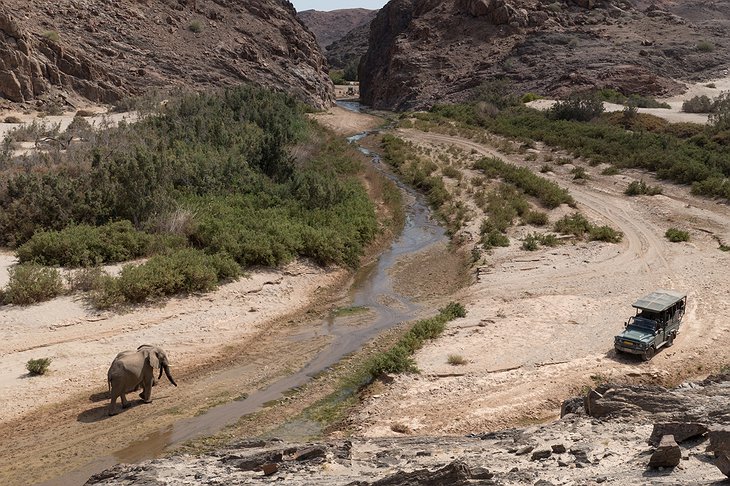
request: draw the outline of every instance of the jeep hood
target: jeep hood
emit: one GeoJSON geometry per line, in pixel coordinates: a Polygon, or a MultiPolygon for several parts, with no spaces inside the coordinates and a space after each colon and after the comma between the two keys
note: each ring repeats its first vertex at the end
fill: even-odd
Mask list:
{"type": "Polygon", "coordinates": [[[630,327],[617,336],[620,338],[639,342],[643,341],[647,341],[654,337],[652,333],[648,331],[630,327]]]}

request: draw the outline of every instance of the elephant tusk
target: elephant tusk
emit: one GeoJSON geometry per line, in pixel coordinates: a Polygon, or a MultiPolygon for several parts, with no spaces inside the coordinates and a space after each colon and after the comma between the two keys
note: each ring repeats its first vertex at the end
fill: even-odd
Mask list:
{"type": "Polygon", "coordinates": [[[169,370],[169,367],[165,365],[162,369],[164,369],[164,371],[168,379],[173,385],[177,387],[177,385],[171,374],[169,370]]]}

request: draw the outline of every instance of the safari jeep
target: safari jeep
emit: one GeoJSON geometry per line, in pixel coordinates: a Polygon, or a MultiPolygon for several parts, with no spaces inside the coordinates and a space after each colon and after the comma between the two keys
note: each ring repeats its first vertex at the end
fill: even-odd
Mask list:
{"type": "Polygon", "coordinates": [[[640,355],[644,361],[650,360],[655,354],[657,350],[664,346],[670,347],[679,331],[680,323],[686,308],[686,294],[664,290],[657,290],[639,299],[632,305],[636,310],[636,315],[630,318],[625,324],[625,330],[615,337],[615,348],[618,353],[628,353],[640,355]]]}

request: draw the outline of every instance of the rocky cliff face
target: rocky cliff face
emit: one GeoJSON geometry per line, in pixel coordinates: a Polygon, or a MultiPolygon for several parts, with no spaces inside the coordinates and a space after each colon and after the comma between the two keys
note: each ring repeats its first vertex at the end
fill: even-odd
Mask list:
{"type": "Polygon", "coordinates": [[[276,440],[244,440],[210,454],[177,456],[136,465],[120,465],[92,477],[87,485],[130,484],[160,485],[167,484],[245,484],[282,482],[287,485],[376,486],[528,484],[546,486],[554,484],[720,484],[730,473],[730,374],[697,383],[688,383],[674,389],[643,385],[623,386],[604,386],[592,391],[589,397],[572,399],[563,404],[562,418],[550,424],[495,432],[470,434],[466,437],[410,437],[403,434],[393,437],[334,440],[316,444],[292,444],[276,440]]]}
{"type": "Polygon", "coordinates": [[[711,13],[730,10],[728,0],[680,2],[668,2],[666,7],[656,4],[636,6],[628,0],[565,0],[552,2],[545,0],[392,0],[378,14],[372,25],[368,51],[360,66],[361,96],[364,103],[379,108],[400,110],[426,108],[438,102],[456,102],[468,99],[473,89],[489,78],[504,77],[513,81],[518,91],[560,96],[577,90],[612,88],[625,92],[656,96],[673,93],[681,89],[674,79],[699,79],[718,75],[730,66],[730,48],[726,41],[730,31],[728,15],[711,13]]]}
{"type": "Polygon", "coordinates": [[[249,82],[288,92],[317,107],[328,106],[333,100],[333,88],[327,73],[327,64],[312,34],[296,19],[294,7],[287,0],[251,0],[244,2],[233,0],[149,0],[142,2],[110,2],[106,0],[68,0],[28,2],[24,0],[6,0],[0,6],[0,98],[19,103],[60,98],[71,103],[76,95],[95,102],[113,102],[128,95],[139,94],[150,88],[177,87],[199,88],[223,86],[249,82]]]}
{"type": "Polygon", "coordinates": [[[356,28],[369,23],[374,17],[377,11],[360,8],[355,8],[351,9],[342,9],[327,11],[308,10],[297,13],[298,18],[314,33],[318,42],[323,49],[342,38],[349,32],[356,28]]]}

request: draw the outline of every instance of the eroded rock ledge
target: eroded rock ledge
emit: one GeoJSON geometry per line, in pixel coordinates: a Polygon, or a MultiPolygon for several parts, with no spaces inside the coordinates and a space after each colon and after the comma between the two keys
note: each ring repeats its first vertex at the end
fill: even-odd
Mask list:
{"type": "Polygon", "coordinates": [[[487,433],[477,433],[464,437],[404,437],[326,441],[315,444],[288,444],[276,439],[241,441],[215,453],[200,456],[182,455],[135,465],[119,465],[91,478],[87,485],[116,484],[154,485],[181,484],[259,484],[379,486],[528,484],[546,486],[553,484],[645,484],[655,479],[665,485],[705,484],[723,479],[730,471],[730,374],[672,389],[650,386],[605,386],[591,392],[591,397],[568,401],[561,420],[546,425],[487,433]]]}

